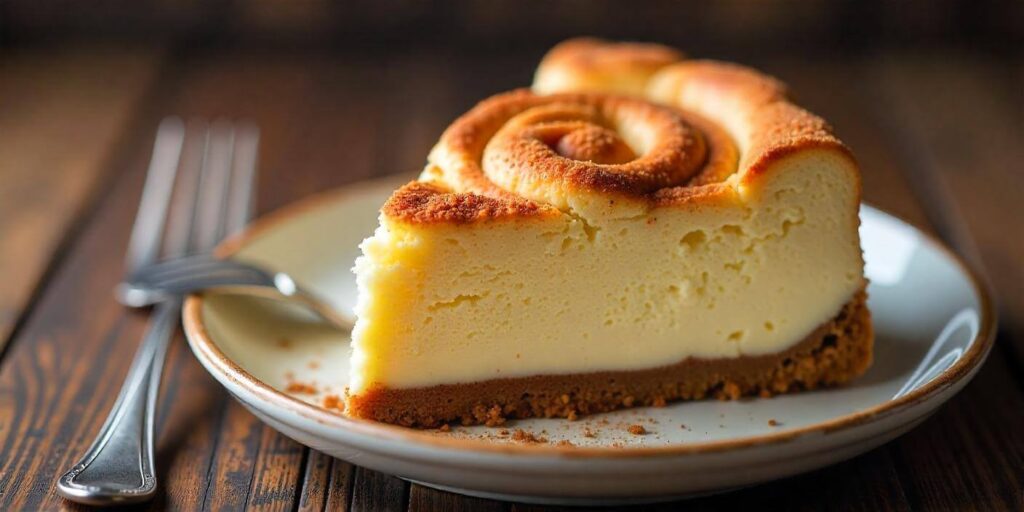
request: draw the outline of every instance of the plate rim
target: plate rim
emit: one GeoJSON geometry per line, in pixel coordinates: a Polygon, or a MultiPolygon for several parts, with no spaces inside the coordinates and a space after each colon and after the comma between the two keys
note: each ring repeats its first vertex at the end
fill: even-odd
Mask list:
{"type": "MultiPolygon", "coordinates": [[[[405,441],[440,449],[528,456],[550,456],[596,458],[617,458],[706,454],[779,444],[810,435],[836,433],[889,416],[926,401],[969,376],[981,366],[993,346],[997,320],[987,284],[972,267],[934,235],[896,216],[864,203],[867,207],[914,231],[928,243],[949,257],[966,277],[979,300],[979,330],[966,354],[932,381],[897,399],[828,420],[797,428],[748,437],[656,447],[568,447],[544,445],[495,443],[480,439],[439,437],[420,430],[337,414],[281,392],[258,379],[226,356],[209,334],[202,315],[203,295],[197,294],[187,297],[181,314],[187,341],[205,369],[220,381],[222,377],[269,403],[321,424],[384,440],[405,441]]],[[[311,195],[262,215],[219,244],[214,252],[218,257],[227,257],[237,252],[267,231],[297,217],[334,204],[351,195],[399,184],[414,179],[416,175],[392,175],[353,183],[311,195]]]]}

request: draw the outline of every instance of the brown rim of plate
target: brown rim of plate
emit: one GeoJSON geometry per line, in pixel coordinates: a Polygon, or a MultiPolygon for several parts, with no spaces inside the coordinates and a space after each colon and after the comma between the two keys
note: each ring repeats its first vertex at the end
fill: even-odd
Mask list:
{"type": "MultiPolygon", "coordinates": [[[[631,457],[712,453],[748,447],[783,443],[810,434],[829,434],[899,412],[907,406],[916,405],[945,390],[974,371],[984,360],[994,343],[996,317],[987,288],[974,270],[936,237],[897,217],[891,217],[913,228],[935,247],[947,255],[968,278],[980,304],[979,331],[966,354],[936,378],[902,397],[831,420],[799,428],[769,434],[736,439],[662,447],[561,447],[548,444],[524,444],[496,443],[480,439],[453,438],[436,436],[429,430],[420,430],[340,415],[281,392],[254,377],[227,357],[214,342],[208,332],[202,318],[203,296],[193,295],[186,299],[182,315],[186,337],[196,356],[221,372],[223,376],[264,400],[321,424],[375,437],[379,439],[424,443],[440,448],[536,456],[550,455],[566,457],[631,457]]],[[[344,186],[303,199],[262,216],[220,244],[215,251],[218,256],[226,257],[238,251],[267,230],[296,217],[356,193],[401,185],[403,177],[391,176],[344,186]]]]}

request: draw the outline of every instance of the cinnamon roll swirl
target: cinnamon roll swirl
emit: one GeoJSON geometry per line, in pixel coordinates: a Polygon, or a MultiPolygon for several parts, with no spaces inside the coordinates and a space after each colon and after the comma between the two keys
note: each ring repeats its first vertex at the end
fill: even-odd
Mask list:
{"type": "Polygon", "coordinates": [[[610,44],[588,39],[564,43],[552,51],[539,68],[533,91],[519,90],[490,97],[451,124],[431,152],[422,179],[441,184],[453,192],[475,194],[507,202],[511,212],[524,200],[540,211],[547,207],[593,215],[634,216],[655,206],[683,203],[697,198],[724,197],[750,184],[757,174],[790,152],[820,148],[851,158],[848,150],[833,136],[826,122],[789,102],[783,83],[743,66],[711,61],[680,61],[677,53],[657,45],[610,44]],[[623,74],[644,85],[645,97],[614,95],[623,74]],[[586,85],[563,77],[579,77],[586,85]]]}

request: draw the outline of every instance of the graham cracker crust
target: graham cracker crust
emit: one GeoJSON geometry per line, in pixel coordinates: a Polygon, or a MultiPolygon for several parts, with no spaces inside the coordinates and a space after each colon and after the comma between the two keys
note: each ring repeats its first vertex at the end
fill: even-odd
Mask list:
{"type": "Polygon", "coordinates": [[[754,395],[765,397],[785,393],[841,384],[863,374],[871,364],[874,335],[865,292],[861,289],[832,320],[820,326],[795,346],[781,353],[762,356],[721,359],[688,359],[675,364],[646,370],[597,372],[582,374],[537,376],[408,389],[373,388],[361,394],[346,396],[346,410],[349,415],[409,427],[430,428],[449,423],[499,425],[512,418],[555,417],[574,419],[579,416],[638,406],[662,406],[671,401],[713,398],[725,400],[754,395]]]}

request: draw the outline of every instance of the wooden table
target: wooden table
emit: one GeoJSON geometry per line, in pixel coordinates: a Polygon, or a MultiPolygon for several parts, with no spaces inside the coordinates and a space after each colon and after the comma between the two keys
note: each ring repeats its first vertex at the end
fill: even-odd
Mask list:
{"type": "MultiPolygon", "coordinates": [[[[369,177],[417,169],[445,124],[489,93],[528,83],[538,55],[466,55],[440,50],[400,55],[228,50],[198,52],[82,46],[23,49],[0,57],[0,346],[0,510],[77,508],[54,495],[54,476],[83,452],[109,411],[147,317],[120,307],[112,300],[157,121],[164,115],[249,117],[263,128],[258,208],[263,213],[318,191],[369,177]]],[[[930,53],[881,53],[867,57],[746,59],[790,83],[802,104],[828,118],[861,159],[866,200],[942,237],[989,276],[1002,308],[998,345],[974,381],[930,420],[898,440],[852,460],[816,472],[728,494],[684,502],[695,510],[743,507],[791,509],[1019,509],[1024,507],[1024,131],[1024,65],[963,50],[936,50],[930,53]]],[[[534,509],[520,505],[467,498],[422,487],[327,457],[283,437],[251,416],[200,368],[181,338],[171,347],[159,410],[157,454],[161,492],[150,508],[318,510],[534,509]]]]}

